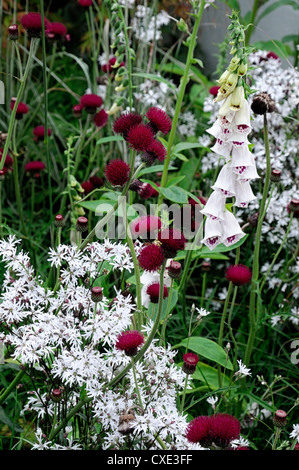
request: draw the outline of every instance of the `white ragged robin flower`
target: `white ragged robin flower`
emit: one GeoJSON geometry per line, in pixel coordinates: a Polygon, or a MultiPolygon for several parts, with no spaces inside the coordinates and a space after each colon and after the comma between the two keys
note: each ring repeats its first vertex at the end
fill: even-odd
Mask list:
{"type": "Polygon", "coordinates": [[[251,376],[251,369],[247,368],[245,364],[242,363],[242,360],[239,360],[237,361],[239,366],[238,372],[237,370],[234,375],[235,376],[238,378],[242,378],[246,376],[251,376]]]}

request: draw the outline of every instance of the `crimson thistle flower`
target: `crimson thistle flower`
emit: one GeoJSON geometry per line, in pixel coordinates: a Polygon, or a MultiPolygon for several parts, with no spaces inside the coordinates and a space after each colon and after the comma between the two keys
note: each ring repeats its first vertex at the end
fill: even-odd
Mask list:
{"type": "Polygon", "coordinates": [[[140,237],[147,240],[155,239],[158,231],[162,225],[161,219],[157,216],[153,215],[149,215],[145,216],[142,216],[136,219],[131,222],[131,232],[133,237],[140,237]]]}
{"type": "Polygon", "coordinates": [[[152,130],[155,135],[159,131],[163,133],[164,135],[169,133],[171,129],[172,125],[172,122],[170,118],[166,113],[165,111],[157,107],[152,107],[147,111],[146,116],[149,121],[149,126],[152,130]]]}
{"type": "Polygon", "coordinates": [[[127,140],[128,134],[131,128],[132,128],[136,126],[142,122],[142,117],[140,114],[133,112],[125,112],[118,118],[114,121],[113,127],[113,131],[117,134],[118,134],[122,135],[125,140],[127,140]]]}
{"type": "Polygon", "coordinates": [[[95,94],[89,93],[91,94],[86,94],[81,97],[80,99],[80,103],[87,113],[91,114],[95,114],[97,109],[101,107],[103,103],[103,101],[101,97],[95,94]]]}
{"type": "MultiPolygon", "coordinates": [[[[29,108],[25,103],[21,102],[20,102],[17,107],[16,114],[16,119],[20,120],[21,118],[22,120],[23,115],[28,113],[29,109],[29,108]]],[[[10,106],[11,110],[13,110],[15,105],[15,99],[12,99],[11,102],[10,106]]]]}
{"type": "MultiPolygon", "coordinates": [[[[153,283],[148,286],[146,291],[150,298],[150,301],[157,304],[159,301],[160,283],[153,283]]],[[[163,286],[163,299],[168,297],[168,290],[166,286],[163,286]]]]}
{"type": "Polygon", "coordinates": [[[141,251],[138,258],[139,263],[142,268],[147,271],[157,271],[162,265],[164,261],[165,257],[162,249],[159,245],[155,244],[150,244],[143,247],[141,251]]]}
{"type": "MultiPolygon", "coordinates": [[[[21,24],[23,27],[27,32],[29,37],[40,37],[42,32],[42,22],[40,13],[34,12],[30,12],[28,13],[23,15],[21,19],[21,24]]],[[[45,31],[48,31],[50,24],[50,22],[45,18],[44,17],[45,31]]]]}
{"type": "MultiPolygon", "coordinates": [[[[45,127],[41,125],[40,126],[36,126],[33,130],[34,140],[36,141],[40,141],[44,140],[45,134],[45,127]]],[[[52,133],[51,129],[48,128],[47,133],[49,137],[52,133]]]]}
{"type": "Polygon", "coordinates": [[[114,186],[122,187],[129,181],[130,171],[130,166],[125,162],[119,159],[115,159],[117,160],[113,160],[106,165],[105,170],[105,175],[107,180],[114,186]]]}
{"type": "Polygon", "coordinates": [[[235,285],[238,286],[244,285],[250,282],[251,281],[252,273],[250,269],[247,266],[240,264],[236,265],[233,265],[227,268],[226,273],[226,278],[235,285]]]}
{"type": "Polygon", "coordinates": [[[142,123],[130,128],[127,134],[127,140],[129,147],[134,149],[137,151],[142,152],[147,151],[154,139],[153,133],[149,127],[142,123]]]}
{"type": "Polygon", "coordinates": [[[124,351],[126,355],[131,357],[136,355],[138,351],[138,349],[144,342],[144,337],[142,333],[136,330],[134,331],[129,330],[123,332],[118,335],[115,347],[120,351],[124,351]]]}

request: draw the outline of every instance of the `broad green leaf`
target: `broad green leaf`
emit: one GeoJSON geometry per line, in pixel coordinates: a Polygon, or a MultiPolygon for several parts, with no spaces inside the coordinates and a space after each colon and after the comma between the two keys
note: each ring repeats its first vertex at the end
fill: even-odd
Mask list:
{"type": "Polygon", "coordinates": [[[258,17],[255,21],[255,25],[257,25],[261,20],[263,18],[271,13],[278,8],[282,6],[286,6],[287,5],[292,6],[295,10],[299,9],[299,5],[297,0],[279,0],[269,5],[258,17]]]}
{"type": "Polygon", "coordinates": [[[176,154],[182,152],[180,151],[186,150],[203,147],[202,144],[195,142],[183,142],[176,144],[173,148],[172,153],[176,154]]]}
{"type": "Polygon", "coordinates": [[[167,199],[173,202],[181,204],[187,204],[188,200],[188,193],[183,189],[179,187],[175,186],[174,186],[169,187],[161,188],[163,187],[157,187],[157,190],[167,199]]]}
{"type": "Polygon", "coordinates": [[[231,362],[227,357],[227,355],[223,348],[219,346],[216,342],[204,337],[191,337],[183,340],[179,345],[179,347],[188,347],[188,349],[203,357],[219,364],[227,369],[232,370],[233,366],[231,362]]]}
{"type": "MultiPolygon", "coordinates": [[[[193,374],[192,378],[208,384],[210,388],[214,390],[219,388],[218,375],[218,370],[209,365],[202,362],[198,362],[195,373],[193,374]]],[[[224,387],[228,387],[230,383],[230,379],[226,375],[222,373],[222,386],[224,387]]]]}
{"type": "Polygon", "coordinates": [[[104,144],[106,143],[118,141],[123,141],[123,137],[119,136],[115,136],[111,135],[113,136],[104,137],[100,139],[96,142],[96,145],[104,144]]]}
{"type": "Polygon", "coordinates": [[[185,179],[185,176],[176,176],[178,177],[174,177],[169,180],[166,186],[166,187],[170,187],[176,185],[185,179]]]}
{"type": "MultiPolygon", "coordinates": [[[[138,177],[142,176],[142,175],[159,172],[163,171],[164,167],[164,165],[154,165],[143,169],[139,172],[138,177]]],[[[178,168],[176,167],[170,166],[168,169],[170,171],[175,170],[178,168]]]]}

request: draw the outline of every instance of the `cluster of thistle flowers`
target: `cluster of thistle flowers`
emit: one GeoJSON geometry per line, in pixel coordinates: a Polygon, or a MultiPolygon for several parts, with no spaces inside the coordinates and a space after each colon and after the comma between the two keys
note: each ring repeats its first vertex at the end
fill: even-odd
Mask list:
{"type": "Polygon", "coordinates": [[[223,243],[227,246],[233,245],[245,235],[233,213],[226,208],[226,198],[234,198],[234,206],[243,208],[247,206],[255,197],[252,191],[250,182],[258,177],[254,158],[249,149],[248,135],[251,130],[249,105],[244,92],[243,78],[247,71],[247,56],[240,47],[240,42],[244,40],[244,34],[242,29],[238,29],[238,33],[232,32],[232,48],[231,53],[235,54],[231,60],[228,68],[222,75],[218,81],[220,85],[214,101],[219,102],[224,101],[217,113],[217,118],[213,126],[206,131],[217,140],[211,150],[218,155],[224,158],[226,162],[212,187],[213,191],[202,212],[207,218],[205,225],[205,235],[202,242],[212,249],[216,247],[219,243],[223,243]]]}

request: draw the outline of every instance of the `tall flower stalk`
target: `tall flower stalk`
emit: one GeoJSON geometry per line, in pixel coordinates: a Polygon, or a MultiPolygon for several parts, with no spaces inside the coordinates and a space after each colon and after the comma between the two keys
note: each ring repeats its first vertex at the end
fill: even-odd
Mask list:
{"type": "MultiPolygon", "coordinates": [[[[181,79],[181,81],[175,109],[174,116],[172,122],[172,128],[169,137],[167,147],[167,155],[165,160],[164,165],[161,181],[161,188],[165,187],[167,182],[168,176],[168,171],[170,163],[171,157],[171,152],[176,133],[176,130],[180,113],[184,98],[187,85],[190,79],[189,75],[191,66],[193,62],[194,58],[194,52],[196,45],[198,37],[198,32],[202,16],[203,11],[205,6],[205,1],[203,0],[198,4],[198,2],[194,2],[198,5],[196,11],[195,15],[195,21],[192,33],[187,40],[188,44],[188,53],[184,70],[184,73],[181,79]]],[[[161,194],[159,197],[159,204],[161,204],[163,198],[161,194]]]]}

